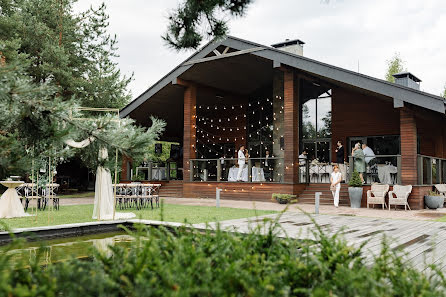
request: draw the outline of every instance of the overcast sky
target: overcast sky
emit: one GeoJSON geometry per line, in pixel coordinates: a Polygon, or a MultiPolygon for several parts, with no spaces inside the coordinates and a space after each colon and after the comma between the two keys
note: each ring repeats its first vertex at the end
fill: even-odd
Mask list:
{"type": "MultiPolygon", "coordinates": [[[[320,0],[256,0],[249,8],[245,17],[230,21],[230,35],[268,45],[288,39],[301,39],[306,43],[304,47],[304,56],[344,68],[357,71],[359,62],[359,72],[379,78],[384,78],[387,61],[398,51],[406,64],[407,69],[422,80],[421,89],[436,95],[441,93],[446,82],[446,2],[442,0],[330,0],[328,4],[320,0]]],[[[119,43],[119,63],[121,71],[125,74],[134,73],[134,81],[129,85],[134,98],[140,94],[193,53],[191,51],[178,53],[166,47],[160,37],[166,31],[168,11],[176,7],[179,0],[106,0],[110,20],[110,32],[117,35],[119,43]]],[[[104,1],[92,0],[79,0],[75,7],[76,10],[84,10],[91,5],[96,6],[104,1]]]]}

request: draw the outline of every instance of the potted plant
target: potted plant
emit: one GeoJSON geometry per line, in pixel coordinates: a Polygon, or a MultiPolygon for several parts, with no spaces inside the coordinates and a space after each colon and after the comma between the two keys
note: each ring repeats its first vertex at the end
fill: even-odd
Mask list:
{"type": "Polygon", "coordinates": [[[279,204],[287,204],[291,201],[296,199],[296,195],[289,194],[285,194],[273,193],[272,196],[272,200],[276,200],[279,204]]]}
{"type": "Polygon", "coordinates": [[[361,206],[361,202],[363,193],[362,182],[358,172],[354,171],[351,178],[350,178],[348,190],[351,208],[360,208],[361,206]]]}
{"type": "Polygon", "coordinates": [[[432,209],[442,208],[444,203],[444,199],[445,197],[439,193],[438,193],[434,191],[429,191],[428,195],[425,195],[424,198],[425,205],[429,208],[432,209]]]}

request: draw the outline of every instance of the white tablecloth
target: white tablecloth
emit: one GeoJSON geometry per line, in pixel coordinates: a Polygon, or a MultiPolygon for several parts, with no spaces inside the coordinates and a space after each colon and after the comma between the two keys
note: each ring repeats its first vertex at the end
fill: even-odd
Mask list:
{"type": "Polygon", "coordinates": [[[386,184],[393,184],[393,180],[391,176],[391,174],[396,174],[398,171],[397,167],[392,165],[378,165],[378,177],[381,183],[386,184]]]}
{"type": "Polygon", "coordinates": [[[152,180],[164,180],[166,177],[166,168],[164,167],[161,167],[157,168],[153,168],[152,171],[152,180]]]}
{"type": "Polygon", "coordinates": [[[322,182],[322,178],[325,178],[324,182],[329,182],[330,176],[331,172],[332,174],[333,169],[332,165],[320,164],[311,164],[309,168],[310,178],[310,182],[322,182]]]}
{"type": "Polygon", "coordinates": [[[265,181],[264,172],[263,168],[256,167],[252,167],[252,181],[255,182],[263,182],[265,181]]]}
{"type": "Polygon", "coordinates": [[[12,181],[3,181],[0,183],[9,188],[1,195],[0,201],[0,218],[9,218],[29,216],[29,214],[25,213],[23,206],[20,201],[20,198],[16,192],[15,188],[21,186],[24,182],[12,181]]]}
{"type": "MultiPolygon", "coordinates": [[[[252,167],[252,181],[255,182],[263,182],[265,181],[264,172],[263,168],[256,167],[252,167]]],[[[237,181],[238,167],[232,167],[229,169],[228,180],[229,181],[237,181]]],[[[248,181],[248,168],[246,165],[243,169],[242,174],[242,181],[248,181]]]]}
{"type": "MultiPolygon", "coordinates": [[[[229,169],[228,180],[229,181],[237,181],[237,177],[239,168],[237,167],[232,167],[229,169]]],[[[242,174],[242,181],[248,181],[248,169],[246,165],[243,169],[242,174]]]]}

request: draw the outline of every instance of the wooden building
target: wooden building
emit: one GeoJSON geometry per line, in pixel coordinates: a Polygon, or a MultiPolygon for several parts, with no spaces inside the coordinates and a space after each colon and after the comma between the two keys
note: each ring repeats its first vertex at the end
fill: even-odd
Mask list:
{"type": "MultiPolygon", "coordinates": [[[[303,42],[299,40],[288,40],[270,47],[233,37],[210,42],[174,69],[123,109],[120,115],[135,119],[139,124],[149,126],[151,114],[165,120],[168,125],[161,140],[181,142],[182,152],[178,167],[182,170],[182,180],[169,181],[169,169],[164,184],[166,189],[174,185],[178,195],[184,197],[215,197],[216,188],[222,188],[222,198],[252,199],[269,200],[272,193],[293,193],[301,196],[303,201],[312,197],[315,190],[326,189],[332,163],[336,161],[335,155],[336,143],[341,140],[345,149],[345,167],[352,171],[351,147],[357,142],[366,143],[376,153],[373,165],[367,166],[367,183],[382,182],[393,184],[410,184],[414,186],[409,202],[413,208],[422,208],[424,195],[435,183],[446,183],[446,125],[445,99],[419,90],[420,80],[410,73],[402,73],[396,76],[396,84],[310,59],[302,55],[303,42]],[[242,182],[234,181],[237,168],[237,151],[242,144],[247,148],[250,156],[242,182]],[[307,153],[307,160],[298,158],[304,149],[307,153]]],[[[124,160],[122,179],[128,178],[131,160],[124,160]]]]}

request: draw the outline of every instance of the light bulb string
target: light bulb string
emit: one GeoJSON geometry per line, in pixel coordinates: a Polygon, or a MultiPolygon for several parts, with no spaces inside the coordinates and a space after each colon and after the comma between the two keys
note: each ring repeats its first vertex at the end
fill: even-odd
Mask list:
{"type": "MultiPolygon", "coordinates": [[[[230,139],[234,139],[236,142],[237,138],[239,138],[243,140],[244,140],[245,137],[243,136],[239,137],[227,136],[218,135],[205,130],[199,127],[196,127],[197,132],[201,133],[204,137],[207,137],[210,141],[210,136],[214,138],[212,138],[214,141],[216,136],[220,141],[221,139],[220,138],[225,139],[223,138],[230,139]]],[[[254,134],[259,134],[260,131],[266,128],[270,128],[270,125],[265,125],[256,130],[252,131],[249,132],[249,135],[254,134]]],[[[271,137],[273,136],[269,135],[267,136],[271,137]]]]}
{"type": "MultiPolygon", "coordinates": [[[[247,105],[245,104],[236,104],[234,105],[225,105],[221,106],[217,105],[200,105],[199,104],[198,109],[214,110],[223,109],[223,110],[228,109],[232,110],[239,109],[243,109],[243,107],[247,105]]],[[[254,101],[248,103],[248,107],[252,107],[251,106],[256,104],[260,106],[260,105],[264,103],[263,101],[270,102],[271,105],[273,105],[273,100],[269,98],[265,98],[267,99],[257,100],[252,100],[254,101]]],[[[282,100],[282,96],[275,96],[276,99],[282,100]]]]}

